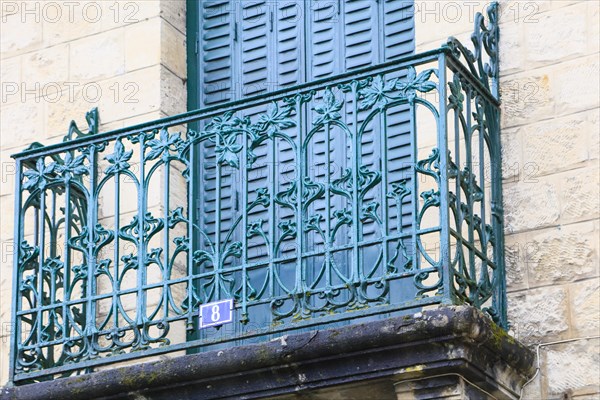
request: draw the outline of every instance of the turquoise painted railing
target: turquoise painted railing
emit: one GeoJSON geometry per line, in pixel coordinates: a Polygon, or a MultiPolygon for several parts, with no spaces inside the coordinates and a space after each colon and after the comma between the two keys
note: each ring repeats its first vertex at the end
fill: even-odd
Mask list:
{"type": "Polygon", "coordinates": [[[17,167],[15,238],[18,253],[15,258],[11,379],[18,383],[88,372],[101,365],[171,352],[212,349],[270,339],[285,333],[383,317],[437,304],[470,304],[484,310],[505,329],[506,319],[500,155],[496,5],[488,9],[489,25],[477,16],[473,53],[451,38],[442,48],[323,80],[106,133],[97,133],[98,111],[88,113],[89,133],[82,133],[73,123],[63,144],[35,145],[15,156],[17,167]],[[199,328],[199,306],[219,300],[233,300],[233,320],[218,327],[199,328]]]}

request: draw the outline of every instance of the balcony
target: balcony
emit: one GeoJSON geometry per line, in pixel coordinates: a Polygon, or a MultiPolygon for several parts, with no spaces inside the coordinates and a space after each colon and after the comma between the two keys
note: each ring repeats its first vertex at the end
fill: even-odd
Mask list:
{"type": "MultiPolygon", "coordinates": [[[[420,311],[435,305],[469,305],[484,311],[499,327],[507,328],[504,271],[497,49],[498,31],[493,7],[489,26],[477,15],[473,53],[452,37],[441,48],[326,79],[109,132],[97,133],[98,112],[88,113],[89,133],[72,126],[65,142],[46,146],[36,144],[15,156],[18,174],[16,194],[14,285],[11,379],[17,385],[100,370],[108,365],[170,353],[179,355],[267,341],[288,334],[369,322],[420,311]],[[200,325],[200,305],[231,300],[231,321],[200,325]]],[[[217,306],[212,313],[230,312],[217,306]]]]}

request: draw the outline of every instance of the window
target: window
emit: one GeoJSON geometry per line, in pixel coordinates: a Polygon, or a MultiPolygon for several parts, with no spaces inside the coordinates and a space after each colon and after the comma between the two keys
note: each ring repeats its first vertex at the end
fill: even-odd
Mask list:
{"type": "MultiPolygon", "coordinates": [[[[189,73],[190,108],[203,108],[262,95],[393,60],[414,53],[413,1],[399,0],[282,0],[274,1],[210,0],[190,3],[190,38],[195,39],[189,73]]],[[[274,138],[275,146],[258,146],[254,151],[254,159],[248,166],[247,190],[242,189],[244,175],[236,168],[219,167],[215,142],[207,142],[200,151],[202,160],[195,175],[202,180],[201,190],[196,195],[199,227],[213,243],[248,240],[246,264],[276,263],[282,285],[293,281],[297,262],[294,236],[285,237],[285,232],[292,220],[293,210],[282,201],[296,189],[291,186],[301,167],[312,182],[319,182],[330,187],[338,180],[343,180],[350,164],[349,154],[350,138],[340,129],[326,135],[323,127],[313,134],[313,142],[305,159],[299,161],[289,142],[298,139],[298,126],[280,132],[290,140],[274,138]],[[243,193],[258,193],[262,190],[268,192],[275,204],[270,207],[256,207],[249,212],[248,221],[256,225],[241,227],[240,207],[248,207],[253,200],[249,195],[245,205],[243,193]]],[[[387,159],[389,181],[397,181],[404,175],[408,177],[411,150],[409,109],[406,104],[389,109],[385,121],[377,119],[369,124],[362,137],[362,151],[359,163],[365,170],[365,179],[381,170],[381,124],[386,124],[388,134],[386,143],[392,157],[387,159]]],[[[305,216],[323,215],[344,212],[352,207],[351,200],[340,196],[330,199],[328,206],[324,195],[312,203],[305,216]]],[[[350,226],[343,225],[334,243],[326,244],[321,236],[302,233],[307,248],[319,250],[328,245],[344,245],[343,240],[350,237],[350,226]]],[[[309,281],[319,282],[322,258],[304,258],[302,267],[309,281]]],[[[381,229],[374,219],[365,218],[361,232],[361,241],[382,237],[381,229]]],[[[316,96],[305,107],[305,127],[311,123],[315,104],[324,100],[316,96]]],[[[347,97],[340,111],[348,122],[352,120],[353,100],[347,97]]],[[[407,203],[401,226],[410,227],[413,222],[411,206],[407,203]]],[[[253,119],[268,109],[267,105],[244,111],[244,116],[253,119]]],[[[338,264],[348,268],[353,261],[343,252],[336,255],[338,264]]],[[[382,250],[370,248],[360,256],[374,261],[382,250]]],[[[362,204],[364,209],[382,193],[368,193],[362,204]]],[[[369,114],[365,111],[357,113],[356,124],[361,124],[369,114]]],[[[268,325],[271,313],[265,303],[265,321],[251,321],[268,325]]],[[[207,239],[200,239],[198,249],[207,249],[211,245],[207,239]]],[[[337,97],[345,96],[338,88],[332,88],[337,97]]],[[[224,266],[230,266],[241,261],[230,259],[224,266]]],[[[233,272],[231,282],[240,282],[233,272]]],[[[391,217],[391,223],[397,225],[397,217],[391,217]]],[[[232,293],[239,289],[232,283],[232,293]]]]}

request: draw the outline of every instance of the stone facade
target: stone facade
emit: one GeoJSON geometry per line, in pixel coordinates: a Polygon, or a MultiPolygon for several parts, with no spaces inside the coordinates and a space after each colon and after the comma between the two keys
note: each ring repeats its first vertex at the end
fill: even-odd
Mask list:
{"type": "MultiPolygon", "coordinates": [[[[500,1],[500,61],[502,108],[502,129],[507,276],[509,316],[514,336],[533,349],[540,345],[541,372],[524,390],[524,399],[595,398],[600,397],[599,326],[600,303],[599,255],[599,124],[599,3],[594,1],[500,1]],[[569,339],[566,343],[545,344],[569,339]]],[[[417,52],[429,49],[443,42],[446,36],[453,35],[466,42],[471,31],[473,10],[483,11],[488,2],[433,2],[416,0],[417,52]]]]}
{"type": "MultiPolygon", "coordinates": [[[[0,386],[8,381],[8,353],[11,329],[10,316],[10,300],[12,259],[14,168],[10,155],[23,149],[35,141],[47,144],[59,142],[66,133],[71,119],[75,120],[80,128],[86,128],[85,113],[93,107],[99,107],[102,132],[156,119],[186,111],[186,24],[185,1],[131,1],[38,2],[21,2],[1,1],[0,45],[0,66],[2,87],[0,153],[2,176],[0,183],[0,205],[3,211],[0,217],[0,241],[2,246],[0,264],[0,289],[3,293],[0,305],[0,319],[2,326],[0,334],[0,386]]],[[[99,210],[101,217],[110,218],[115,212],[107,208],[99,210]]]]}
{"type": "MultiPolygon", "coordinates": [[[[524,399],[593,398],[600,396],[599,342],[600,320],[599,235],[600,231],[599,178],[599,5],[598,1],[547,1],[501,1],[500,25],[501,89],[503,106],[502,127],[507,274],[511,333],[533,349],[539,348],[541,371],[524,390],[524,399]]],[[[0,67],[2,86],[0,108],[0,211],[0,385],[7,383],[12,258],[14,165],[9,156],[37,140],[45,144],[60,142],[72,118],[85,127],[84,112],[96,106],[100,108],[101,132],[182,112],[186,110],[185,1],[153,1],[1,2],[0,67]]],[[[415,0],[415,16],[417,52],[438,47],[451,34],[468,44],[475,11],[483,11],[489,2],[415,0]]]]}

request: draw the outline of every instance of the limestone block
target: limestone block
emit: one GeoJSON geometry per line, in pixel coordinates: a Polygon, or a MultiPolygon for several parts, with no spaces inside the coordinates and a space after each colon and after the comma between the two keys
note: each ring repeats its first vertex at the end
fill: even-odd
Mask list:
{"type": "Polygon", "coordinates": [[[415,1],[414,8],[414,15],[416,43],[417,47],[425,47],[422,45],[433,42],[438,42],[436,47],[445,42],[446,38],[451,35],[459,36],[458,34],[472,31],[474,14],[478,11],[485,11],[486,5],[481,3],[466,5],[459,2],[444,2],[422,1],[415,1]]]}
{"type": "Polygon", "coordinates": [[[518,339],[525,344],[530,344],[537,343],[551,339],[560,339],[567,333],[569,326],[568,313],[567,309],[568,305],[568,297],[566,289],[562,287],[547,287],[539,289],[535,289],[524,292],[509,294],[508,305],[508,316],[518,339]]]}
{"type": "Polygon", "coordinates": [[[181,33],[186,33],[186,1],[160,1],[160,13],[161,17],[181,33]]]}
{"type": "Polygon", "coordinates": [[[14,150],[0,151],[0,196],[8,195],[12,195],[14,192],[16,172],[16,163],[10,156],[12,153],[17,151],[16,149],[14,150]]]}
{"type": "Polygon", "coordinates": [[[544,69],[543,71],[537,70],[531,70],[500,80],[500,94],[502,102],[502,115],[504,128],[530,123],[539,120],[546,119],[554,112],[554,101],[555,95],[551,90],[551,85],[555,75],[550,76],[550,70],[544,69]]]}
{"type": "Polygon", "coordinates": [[[564,393],[579,394],[586,394],[597,393],[600,389],[598,382],[598,378],[600,375],[600,344],[598,339],[593,340],[584,340],[568,343],[549,346],[543,349],[542,360],[544,365],[543,372],[547,389],[547,398],[555,398],[560,396],[564,393]]]}
{"type": "MultiPolygon", "coordinates": [[[[592,1],[590,2],[586,2],[588,7],[586,11],[587,18],[587,24],[588,28],[587,35],[588,37],[592,37],[597,36],[600,31],[600,3],[592,1]]],[[[591,54],[598,53],[600,50],[600,42],[597,40],[588,40],[588,53],[591,54]]]]}
{"type": "Polygon", "coordinates": [[[166,68],[162,67],[160,73],[161,77],[160,81],[161,97],[161,111],[168,115],[173,115],[185,112],[187,109],[187,87],[183,80],[166,68]]]}
{"type": "Polygon", "coordinates": [[[13,236],[14,216],[13,209],[14,211],[14,197],[10,194],[0,196],[0,202],[1,210],[3,211],[0,217],[0,240],[5,241],[12,240],[13,236]]]}
{"type": "Polygon", "coordinates": [[[584,169],[579,169],[570,171],[561,176],[560,182],[561,188],[561,220],[564,222],[582,220],[587,220],[598,217],[600,212],[599,208],[600,190],[600,174],[598,164],[594,162],[594,165],[584,169]]]}
{"type": "Polygon", "coordinates": [[[12,104],[3,105],[0,120],[0,126],[2,150],[14,149],[21,150],[26,147],[32,142],[42,140],[44,135],[45,129],[43,122],[44,103],[31,97],[24,102],[20,101],[12,104]]]}
{"type": "MultiPolygon", "coordinates": [[[[104,1],[99,2],[102,8],[102,13],[104,17],[101,22],[104,31],[137,23],[159,16],[162,3],[172,1],[122,0],[104,1]]],[[[178,2],[178,0],[172,2],[178,2]]]]}
{"type": "Polygon", "coordinates": [[[155,65],[161,63],[161,57],[160,53],[161,49],[160,39],[161,31],[161,22],[160,18],[157,17],[135,24],[125,27],[125,61],[127,71],[133,71],[142,68],[155,65]],[[148,43],[154,43],[150,47],[148,43]]]}
{"type": "Polygon", "coordinates": [[[500,0],[501,8],[501,22],[507,20],[525,23],[535,23],[539,20],[543,13],[559,9],[581,2],[583,0],[540,0],[532,2],[525,2],[518,0],[500,0]]]}
{"type": "Polygon", "coordinates": [[[502,36],[501,43],[499,49],[500,69],[501,79],[505,75],[526,69],[526,63],[524,62],[523,51],[523,30],[521,25],[511,20],[504,22],[501,18],[500,32],[501,30],[502,36]]]}
{"type": "Polygon", "coordinates": [[[597,277],[592,279],[575,283],[570,286],[572,326],[575,331],[577,336],[592,336],[598,334],[600,327],[600,281],[597,277]]]}
{"type": "Polygon", "coordinates": [[[166,67],[180,78],[187,78],[186,36],[184,34],[174,28],[171,24],[161,20],[161,32],[160,45],[161,53],[160,60],[166,67]]]}
{"type": "Polygon", "coordinates": [[[505,261],[507,288],[508,291],[513,291],[522,289],[528,286],[527,277],[527,265],[529,264],[534,248],[531,244],[530,239],[528,234],[517,234],[513,235],[505,235],[505,261]]]}
{"type": "Polygon", "coordinates": [[[569,61],[553,67],[550,76],[550,83],[552,95],[556,102],[556,115],[562,115],[582,110],[586,110],[598,107],[600,100],[597,90],[591,90],[591,88],[598,88],[600,84],[599,60],[597,55],[593,55],[569,61]]]}
{"type": "Polygon", "coordinates": [[[10,351],[10,336],[0,336],[0,360],[3,360],[0,364],[0,386],[5,386],[8,382],[8,363],[10,351]]]}
{"type": "Polygon", "coordinates": [[[510,233],[530,229],[539,228],[553,224],[558,221],[560,208],[559,199],[558,184],[552,180],[543,178],[533,178],[522,180],[514,184],[505,185],[503,193],[503,200],[505,212],[505,230],[510,233]]]}
{"type": "Polygon", "coordinates": [[[545,175],[555,171],[571,169],[575,166],[579,166],[586,162],[588,158],[589,147],[587,141],[589,129],[589,123],[578,114],[567,118],[554,119],[524,126],[520,129],[523,142],[523,152],[524,156],[523,163],[531,163],[537,175],[545,175]]]}
{"type": "Polygon", "coordinates": [[[8,58],[0,57],[0,104],[3,106],[10,103],[21,101],[20,86],[22,81],[21,78],[21,57],[17,56],[16,57],[8,58]]]}
{"type": "Polygon", "coordinates": [[[589,133],[591,137],[590,144],[590,148],[589,153],[590,159],[596,159],[600,158],[600,122],[600,109],[596,108],[597,109],[591,110],[587,113],[587,117],[590,124],[589,129],[590,127],[589,133]]]}
{"type": "Polygon", "coordinates": [[[113,78],[101,82],[102,96],[97,103],[101,112],[103,122],[108,122],[126,119],[135,116],[159,110],[161,98],[159,79],[160,81],[160,66],[156,65],[154,66],[142,69],[113,78]]]}
{"type": "Polygon", "coordinates": [[[528,242],[529,253],[526,266],[529,272],[529,286],[541,285],[574,280],[597,275],[597,234],[592,223],[584,223],[564,226],[560,229],[549,229],[532,233],[528,242]]]}
{"type": "Polygon", "coordinates": [[[522,155],[521,157],[522,149],[520,131],[515,129],[507,129],[502,131],[501,136],[502,170],[502,174],[503,180],[510,182],[515,182],[518,180],[520,171],[522,164],[522,155]]]}
{"type": "Polygon", "coordinates": [[[555,62],[565,58],[571,58],[585,54],[587,49],[587,40],[581,40],[585,37],[586,25],[580,22],[586,11],[586,3],[580,3],[569,7],[565,7],[536,15],[535,22],[523,23],[522,28],[524,32],[524,43],[526,47],[525,56],[529,67],[555,62]]]}
{"type": "Polygon", "coordinates": [[[39,91],[43,96],[52,94],[61,91],[64,86],[64,82],[69,80],[68,72],[69,68],[67,55],[70,47],[66,44],[55,46],[29,54],[23,56],[22,84],[28,91],[39,86],[39,91]]]}
{"type": "Polygon", "coordinates": [[[21,12],[4,17],[0,26],[0,52],[3,58],[7,58],[19,54],[38,49],[42,47],[42,24],[36,23],[34,15],[23,18],[21,12]]]}
{"type": "Polygon", "coordinates": [[[67,43],[73,40],[95,34],[103,31],[102,20],[105,18],[111,18],[102,9],[102,3],[113,3],[111,2],[101,2],[85,0],[76,2],[51,2],[55,4],[48,6],[42,6],[41,10],[44,17],[42,20],[44,42],[45,46],[53,46],[59,43],[67,43]]]}
{"type": "Polygon", "coordinates": [[[125,69],[125,36],[122,30],[118,29],[106,32],[76,40],[70,43],[70,79],[77,82],[84,82],[103,78],[110,77],[124,73],[125,69]]]}
{"type": "Polygon", "coordinates": [[[11,15],[15,15],[15,14],[19,13],[20,8],[19,10],[18,4],[2,4],[2,7],[0,7],[0,17],[7,17],[11,15]]]}
{"type": "MultiPolygon", "coordinates": [[[[556,0],[558,1],[550,0],[545,0],[540,3],[548,3],[552,10],[553,9],[559,9],[573,4],[580,3],[583,1],[581,0],[556,0]]],[[[583,0],[584,3],[585,0],[583,0]]]]}

